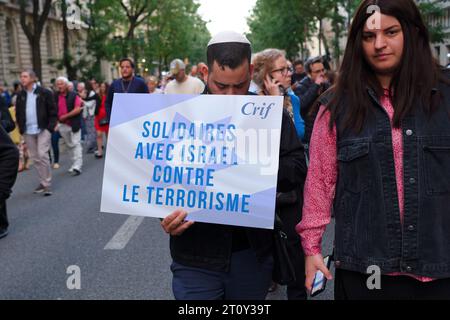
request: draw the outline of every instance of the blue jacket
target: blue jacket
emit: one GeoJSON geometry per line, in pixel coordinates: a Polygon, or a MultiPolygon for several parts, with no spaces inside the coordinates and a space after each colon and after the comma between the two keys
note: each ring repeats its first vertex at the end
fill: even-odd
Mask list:
{"type": "Polygon", "coordinates": [[[367,97],[372,103],[373,107],[363,126],[363,130],[359,133],[345,127],[346,111],[346,100],[341,103],[336,121],[338,157],[338,176],[334,206],[336,222],[335,233],[335,264],[337,268],[364,273],[370,265],[377,265],[384,274],[399,272],[434,278],[450,278],[450,216],[449,212],[450,194],[450,86],[441,82],[438,87],[433,90],[433,94],[439,94],[440,104],[434,113],[426,114],[418,100],[413,112],[402,120],[404,172],[404,216],[401,222],[397,191],[391,132],[391,122],[373,90],[368,89],[367,97]]]}
{"type": "Polygon", "coordinates": [[[295,95],[295,94],[292,90],[288,90],[287,94],[291,99],[292,106],[293,108],[294,118],[294,122],[297,134],[298,137],[303,141],[305,133],[305,122],[303,119],[301,115],[301,105],[299,97],[295,95]]]}

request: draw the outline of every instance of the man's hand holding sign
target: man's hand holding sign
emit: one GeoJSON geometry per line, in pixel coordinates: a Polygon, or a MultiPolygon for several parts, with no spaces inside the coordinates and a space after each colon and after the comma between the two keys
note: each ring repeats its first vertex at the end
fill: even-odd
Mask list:
{"type": "Polygon", "coordinates": [[[168,216],[162,220],[161,224],[165,232],[173,236],[178,236],[180,235],[191,226],[194,224],[194,221],[187,221],[185,220],[188,214],[187,212],[180,209],[175,211],[168,216]]]}

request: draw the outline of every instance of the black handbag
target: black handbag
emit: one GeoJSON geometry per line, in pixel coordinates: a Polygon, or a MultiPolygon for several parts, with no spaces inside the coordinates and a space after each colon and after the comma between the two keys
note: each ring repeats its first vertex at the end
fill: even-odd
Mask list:
{"type": "Polygon", "coordinates": [[[99,120],[99,125],[101,126],[105,126],[109,124],[109,120],[108,117],[105,117],[99,120]]]}
{"type": "Polygon", "coordinates": [[[289,254],[288,247],[288,239],[286,234],[283,230],[283,224],[277,213],[275,215],[275,220],[273,236],[273,254],[274,264],[272,278],[273,281],[281,285],[288,285],[294,283],[296,280],[295,269],[289,254]]]}
{"type": "Polygon", "coordinates": [[[298,198],[298,190],[296,189],[289,192],[277,192],[276,195],[276,208],[279,208],[292,205],[296,203],[298,198]]]}

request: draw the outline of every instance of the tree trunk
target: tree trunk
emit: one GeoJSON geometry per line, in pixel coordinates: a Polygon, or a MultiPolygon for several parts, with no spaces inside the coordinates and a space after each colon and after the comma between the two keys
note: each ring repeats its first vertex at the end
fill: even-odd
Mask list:
{"type": "Polygon", "coordinates": [[[136,46],[134,33],[137,26],[137,19],[131,19],[130,17],[129,22],[130,20],[130,26],[127,35],[127,48],[126,53],[125,51],[126,56],[131,55],[137,67],[137,62],[138,64],[137,57],[137,46],[136,46]]]}
{"type": "Polygon", "coordinates": [[[339,9],[337,4],[335,4],[334,11],[334,20],[333,27],[335,35],[334,42],[334,48],[335,64],[335,68],[339,70],[340,64],[340,58],[341,54],[340,45],[341,30],[341,26],[337,19],[339,18],[339,9]]]}
{"type": "Polygon", "coordinates": [[[51,0],[45,0],[44,6],[40,15],[39,16],[40,2],[37,0],[33,0],[32,5],[32,22],[27,25],[26,18],[27,15],[26,8],[28,1],[24,0],[19,1],[20,9],[20,23],[23,30],[27,38],[31,48],[32,54],[32,60],[33,68],[37,76],[42,83],[44,80],[42,76],[42,66],[40,45],[40,41],[43,29],[48,17],[50,11],[51,5],[51,0]]]}
{"type": "Polygon", "coordinates": [[[36,74],[38,78],[41,82],[43,81],[42,74],[42,65],[41,56],[40,43],[40,39],[37,37],[33,37],[31,40],[32,60],[33,69],[36,74]]]}

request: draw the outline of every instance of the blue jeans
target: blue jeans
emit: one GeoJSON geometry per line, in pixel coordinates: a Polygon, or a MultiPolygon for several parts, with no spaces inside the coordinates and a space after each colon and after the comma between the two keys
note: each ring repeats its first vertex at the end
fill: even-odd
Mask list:
{"type": "Polygon", "coordinates": [[[232,254],[230,268],[229,272],[219,272],[185,266],[175,262],[172,263],[171,268],[173,275],[173,280],[172,284],[174,296],[178,300],[265,300],[272,278],[273,258],[269,257],[262,263],[258,261],[253,250],[247,250],[236,252],[232,254]]]}
{"type": "Polygon", "coordinates": [[[53,163],[59,163],[59,140],[61,137],[60,133],[57,131],[56,131],[52,133],[52,135],[51,142],[54,156],[53,161],[53,163]]]}

